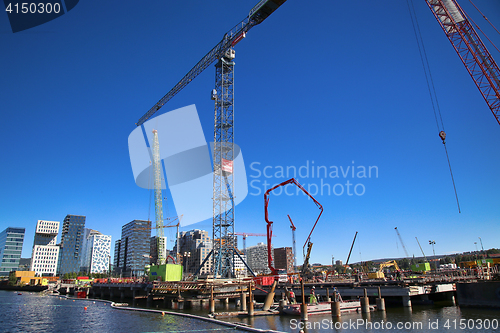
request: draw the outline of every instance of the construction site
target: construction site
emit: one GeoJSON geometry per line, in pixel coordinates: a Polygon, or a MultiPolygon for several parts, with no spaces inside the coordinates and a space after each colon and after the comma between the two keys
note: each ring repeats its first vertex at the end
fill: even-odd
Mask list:
{"type": "MultiPolygon", "coordinates": [[[[214,126],[212,154],[213,167],[212,222],[211,244],[202,260],[196,261],[196,272],[186,274],[180,242],[179,223],[164,225],[162,184],[166,183],[165,171],[162,167],[159,139],[162,135],[161,127],[144,134],[150,138],[154,186],[155,220],[152,229],[156,230],[157,248],[156,262],[147,268],[148,281],[98,281],[87,291],[94,297],[114,299],[135,304],[143,300],[149,308],[159,303],[166,308],[187,309],[196,304],[207,304],[208,310],[214,317],[267,315],[297,311],[305,321],[310,312],[328,312],[339,317],[346,302],[360,301],[352,310],[362,312],[385,309],[384,299],[390,304],[409,307],[414,303],[425,303],[435,299],[443,299],[466,305],[500,306],[500,302],[470,292],[471,286],[488,284],[489,288],[495,288],[494,281],[499,279],[498,270],[500,259],[484,255],[477,260],[439,265],[439,258],[435,254],[428,260],[417,237],[415,238],[423,255],[416,258],[408,253],[398,228],[394,229],[405,256],[408,267],[399,267],[397,260],[377,262],[368,267],[365,263],[349,264],[358,231],[355,232],[346,262],[320,266],[310,263],[311,254],[326,249],[315,248],[312,241],[317,225],[322,223],[323,210],[328,210],[303,186],[294,177],[267,189],[264,194],[264,212],[262,218],[266,223],[266,234],[253,233],[253,226],[238,226],[245,231],[236,230],[235,215],[235,185],[238,169],[236,162],[240,149],[234,143],[235,118],[234,111],[234,68],[237,44],[243,42],[249,31],[266,20],[272,20],[272,13],[287,5],[285,0],[262,0],[250,10],[247,17],[228,31],[218,43],[163,97],[137,121],[136,125],[146,132],[144,124],[160,111],[172,98],[210,66],[215,64],[215,86],[211,94],[214,105],[214,126]],[[317,207],[308,230],[298,230],[293,216],[287,215],[290,231],[288,245],[277,252],[273,248],[273,222],[270,217],[272,192],[288,189],[292,192],[301,194],[317,207]],[[177,245],[172,254],[167,256],[163,228],[177,226],[177,245]],[[231,299],[236,302],[238,311],[231,313],[216,313],[215,302],[229,303],[231,299]],[[246,248],[247,236],[266,237],[267,242],[246,248]],[[243,250],[238,249],[237,236],[243,236],[243,250]],[[296,238],[306,239],[298,245],[302,255],[297,251],[296,238]],[[292,304],[301,304],[298,309],[292,304]]],[[[496,121],[500,124],[500,69],[456,0],[426,0],[427,5],[473,80],[496,121]]],[[[446,133],[438,121],[438,133],[448,159],[451,179],[455,185],[446,147],[446,133]]],[[[460,213],[457,191],[454,187],[457,206],[460,213]]],[[[435,241],[428,241],[434,250],[435,241]]]]}

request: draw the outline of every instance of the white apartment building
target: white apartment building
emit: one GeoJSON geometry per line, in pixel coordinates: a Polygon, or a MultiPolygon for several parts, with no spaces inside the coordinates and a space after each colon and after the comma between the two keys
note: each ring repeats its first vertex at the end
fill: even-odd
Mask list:
{"type": "Polygon", "coordinates": [[[55,276],[57,268],[59,252],[59,246],[56,245],[60,222],[56,221],[52,221],[38,220],[36,227],[33,246],[30,270],[35,272],[36,276],[55,276]]]}

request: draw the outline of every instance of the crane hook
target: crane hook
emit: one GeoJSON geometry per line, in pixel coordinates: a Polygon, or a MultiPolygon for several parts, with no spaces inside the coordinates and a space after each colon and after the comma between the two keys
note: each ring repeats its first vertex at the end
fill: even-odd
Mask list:
{"type": "Polygon", "coordinates": [[[443,144],[445,144],[446,134],[444,131],[440,131],[439,134],[439,135],[443,142],[443,144]]]}

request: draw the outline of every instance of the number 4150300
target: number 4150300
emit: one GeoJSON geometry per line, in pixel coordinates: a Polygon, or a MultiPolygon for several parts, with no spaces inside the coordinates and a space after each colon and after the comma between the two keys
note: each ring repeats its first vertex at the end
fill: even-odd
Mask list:
{"type": "Polygon", "coordinates": [[[9,3],[6,8],[7,13],[12,13],[19,14],[17,13],[25,14],[29,13],[33,14],[37,13],[42,14],[58,13],[61,11],[61,7],[60,3],[20,3],[22,4],[17,3],[13,4],[9,3]]]}

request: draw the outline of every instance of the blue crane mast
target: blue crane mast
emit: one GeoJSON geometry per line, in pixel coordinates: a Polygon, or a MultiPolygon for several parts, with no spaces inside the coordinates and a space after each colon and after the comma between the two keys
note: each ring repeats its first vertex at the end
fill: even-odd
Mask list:
{"type": "Polygon", "coordinates": [[[234,156],[234,96],[233,92],[234,76],[234,61],[235,53],[233,47],[245,37],[247,32],[253,27],[261,23],[287,0],[262,0],[253,7],[246,18],[235,26],[224,35],[221,41],[206,54],[175,86],[138,120],[136,125],[140,126],[157,112],[164,105],[196,77],[215,61],[216,73],[215,88],[212,92],[212,96],[215,106],[213,164],[214,173],[213,190],[213,248],[211,252],[213,263],[214,277],[226,278],[235,276],[233,260],[235,256],[234,247],[236,243],[234,229],[233,171],[232,164],[234,156]]]}

